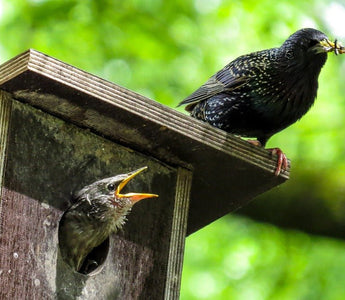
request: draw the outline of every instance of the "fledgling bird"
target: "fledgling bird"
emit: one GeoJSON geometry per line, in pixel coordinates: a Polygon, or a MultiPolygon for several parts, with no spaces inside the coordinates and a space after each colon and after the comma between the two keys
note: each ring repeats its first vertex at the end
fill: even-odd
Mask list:
{"type": "Polygon", "coordinates": [[[111,233],[115,232],[123,226],[126,220],[126,216],[136,202],[146,198],[159,197],[155,194],[139,193],[131,193],[121,194],[121,191],[130,180],[147,168],[147,166],[127,174],[123,174],[97,181],[81,189],[75,196],[74,203],[64,214],[61,219],[59,229],[59,243],[61,255],[66,263],[76,271],[80,271],[85,259],[92,249],[100,245],[111,233]]]}
{"type": "MultiPolygon", "coordinates": [[[[260,51],[241,56],[228,64],[214,75],[203,85],[179,104],[179,106],[187,104],[186,109],[194,117],[230,133],[245,137],[255,137],[258,141],[250,141],[254,144],[264,147],[271,136],[299,120],[310,108],[313,104],[317,94],[319,73],[326,61],[328,52],[339,54],[345,53],[344,47],[336,41],[332,43],[323,32],[313,29],[307,28],[299,30],[293,34],[279,47],[260,51]]],[[[287,169],[287,158],[279,148],[268,149],[279,156],[275,174],[280,175],[281,168],[287,169]]]]}

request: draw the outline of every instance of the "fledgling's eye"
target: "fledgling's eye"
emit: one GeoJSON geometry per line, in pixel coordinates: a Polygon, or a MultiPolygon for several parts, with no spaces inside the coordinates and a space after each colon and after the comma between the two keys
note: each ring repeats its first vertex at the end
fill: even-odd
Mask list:
{"type": "Polygon", "coordinates": [[[111,184],[108,184],[107,189],[110,191],[114,191],[115,189],[115,185],[113,183],[109,183],[111,184]]]}

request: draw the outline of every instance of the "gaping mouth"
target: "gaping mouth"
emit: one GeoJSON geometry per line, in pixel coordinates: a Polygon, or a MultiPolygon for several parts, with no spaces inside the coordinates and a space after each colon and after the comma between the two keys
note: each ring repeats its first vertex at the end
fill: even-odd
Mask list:
{"type": "Polygon", "coordinates": [[[146,165],[145,167],[141,168],[130,173],[128,175],[117,187],[115,191],[115,197],[119,199],[120,198],[126,198],[130,199],[133,204],[143,199],[155,197],[159,197],[158,196],[157,194],[141,193],[131,193],[121,194],[121,191],[129,181],[143,171],[147,169],[146,165]]]}
{"type": "Polygon", "coordinates": [[[327,39],[323,39],[325,40],[320,41],[320,44],[325,52],[334,52],[336,55],[345,53],[345,49],[343,45],[336,40],[333,42],[327,39]]]}

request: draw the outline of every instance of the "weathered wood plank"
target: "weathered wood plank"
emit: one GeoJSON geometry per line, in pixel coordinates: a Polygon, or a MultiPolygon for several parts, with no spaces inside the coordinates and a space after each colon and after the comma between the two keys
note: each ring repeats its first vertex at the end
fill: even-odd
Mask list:
{"type": "MultiPolygon", "coordinates": [[[[5,166],[5,159],[7,147],[8,137],[8,131],[9,127],[11,110],[12,100],[9,94],[5,93],[0,90],[0,197],[1,195],[1,191],[3,179],[3,173],[5,166]]],[[[0,199],[0,215],[1,213],[1,197],[0,199]]]]}
{"type": "Polygon", "coordinates": [[[171,245],[169,252],[169,256],[167,270],[167,280],[165,290],[165,300],[175,299],[179,299],[183,261],[185,240],[187,229],[190,191],[192,182],[192,172],[182,168],[178,168],[176,188],[175,201],[172,225],[171,238],[170,237],[171,245]]]}

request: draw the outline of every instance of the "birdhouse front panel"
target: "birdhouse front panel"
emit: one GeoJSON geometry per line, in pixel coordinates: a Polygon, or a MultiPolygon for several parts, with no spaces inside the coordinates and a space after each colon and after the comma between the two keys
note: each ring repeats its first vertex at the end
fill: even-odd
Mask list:
{"type": "Polygon", "coordinates": [[[8,132],[7,156],[1,196],[0,247],[1,251],[0,260],[0,298],[23,299],[53,299],[58,296],[62,299],[116,299],[135,299],[141,297],[148,299],[159,299],[165,292],[177,177],[178,170],[158,161],[101,137],[89,131],[66,122],[31,106],[12,99],[11,115],[8,132]],[[86,275],[73,271],[63,260],[60,254],[58,240],[59,221],[64,212],[71,204],[72,195],[83,187],[100,179],[132,171],[147,165],[147,170],[138,175],[123,188],[124,192],[143,192],[159,194],[159,198],[145,199],[136,204],[128,216],[128,220],[120,231],[112,235],[100,248],[95,260],[99,260],[100,266],[91,274],[86,275]]]}

